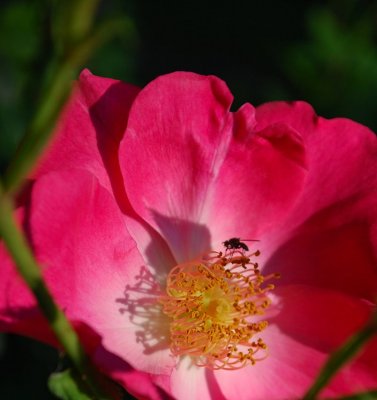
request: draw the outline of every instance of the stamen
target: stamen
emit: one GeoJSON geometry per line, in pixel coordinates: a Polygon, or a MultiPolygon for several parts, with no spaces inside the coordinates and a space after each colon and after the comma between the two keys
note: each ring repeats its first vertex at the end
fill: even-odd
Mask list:
{"type": "Polygon", "coordinates": [[[259,256],[259,250],[247,255],[243,249],[226,248],[225,253],[219,252],[211,252],[200,260],[178,265],[171,270],[167,280],[166,295],[160,297],[164,313],[168,315],[172,320],[170,324],[171,351],[174,356],[190,355],[196,365],[213,369],[235,370],[253,364],[267,357],[267,346],[261,338],[254,339],[267,327],[268,322],[259,318],[255,322],[255,316],[262,316],[271,303],[266,294],[274,288],[273,284],[264,285],[269,279],[278,278],[278,274],[262,275],[257,262],[252,262],[251,258],[259,256]]]}

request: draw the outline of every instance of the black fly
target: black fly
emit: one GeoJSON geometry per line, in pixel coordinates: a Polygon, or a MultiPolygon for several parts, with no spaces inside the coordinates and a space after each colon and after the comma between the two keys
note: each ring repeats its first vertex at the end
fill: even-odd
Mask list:
{"type": "MultiPolygon", "coordinates": [[[[249,249],[247,245],[240,240],[242,239],[238,238],[234,237],[235,238],[231,238],[223,242],[224,247],[228,250],[232,249],[236,250],[237,249],[242,249],[245,251],[249,251],[249,249]]],[[[258,241],[256,240],[248,240],[251,241],[258,241]]]]}

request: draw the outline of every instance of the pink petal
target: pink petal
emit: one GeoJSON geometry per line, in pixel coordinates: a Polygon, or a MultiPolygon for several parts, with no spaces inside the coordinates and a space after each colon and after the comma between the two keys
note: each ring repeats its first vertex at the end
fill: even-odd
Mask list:
{"type": "Polygon", "coordinates": [[[119,174],[116,169],[117,158],[113,155],[117,154],[119,143],[123,135],[127,122],[129,110],[132,102],[139,90],[137,87],[116,80],[94,76],[88,70],[84,70],[81,75],[73,94],[62,116],[55,136],[34,176],[39,176],[45,173],[62,169],[81,168],[89,171],[98,178],[101,184],[110,189],[110,181],[119,181],[119,174]]]}
{"type": "Polygon", "coordinates": [[[215,77],[206,77],[188,73],[175,73],[157,79],[144,88],[137,97],[131,111],[127,131],[120,147],[120,160],[125,182],[127,193],[133,206],[140,216],[149,223],[166,238],[177,259],[190,259],[203,245],[208,248],[210,239],[208,230],[201,222],[201,210],[209,180],[221,161],[230,132],[227,127],[228,111],[232,98],[224,83],[215,77]]]}
{"type": "Polygon", "coordinates": [[[94,76],[88,70],[84,70],[81,75],[68,106],[60,119],[60,123],[54,138],[39,167],[34,175],[39,176],[49,172],[77,168],[84,169],[96,176],[102,186],[106,187],[113,195],[125,216],[130,233],[136,241],[148,264],[152,266],[162,278],[166,275],[166,271],[175,264],[166,245],[155,231],[137,216],[128,201],[119,164],[118,153],[119,144],[125,130],[131,105],[140,88],[115,80],[94,76]]]}
{"type": "Polygon", "coordinates": [[[336,203],[344,201],[355,195],[371,193],[370,188],[376,184],[376,176],[377,140],[374,134],[366,127],[348,119],[340,118],[328,120],[317,116],[308,104],[301,102],[291,103],[278,102],[265,104],[256,110],[256,118],[258,122],[258,127],[263,128],[267,125],[278,123],[285,123],[300,133],[304,141],[307,152],[308,175],[306,185],[298,206],[294,211],[297,222],[301,222],[313,214],[336,203]]]}
{"type": "Polygon", "coordinates": [[[376,200],[372,197],[368,198],[359,195],[332,206],[319,212],[293,231],[281,234],[291,237],[281,245],[265,265],[264,273],[272,271],[282,273],[279,285],[299,283],[313,285],[318,287],[338,290],[362,298],[374,301],[377,291],[376,249],[377,244],[376,235],[373,231],[377,227],[375,209],[376,200]]]}
{"type": "Polygon", "coordinates": [[[228,235],[238,236],[260,234],[285,215],[301,188],[304,175],[304,151],[299,137],[293,130],[281,125],[253,134],[254,109],[248,104],[234,115],[228,111],[233,97],[223,82],[212,76],[207,77],[188,73],[174,73],[157,79],[142,90],[133,103],[125,136],[120,146],[120,161],[130,202],[139,215],[153,226],[167,241],[178,262],[186,261],[209,249],[212,241],[224,241],[228,235]]]}
{"type": "Polygon", "coordinates": [[[290,285],[283,287],[278,287],[274,290],[274,294],[278,296],[279,300],[276,306],[279,310],[279,314],[269,322],[278,324],[279,329],[310,346],[317,348],[322,351],[329,352],[340,345],[353,333],[361,328],[368,320],[373,310],[371,304],[343,293],[304,285],[290,285]]]}
{"type": "MultiPolygon", "coordinates": [[[[251,399],[264,399],[301,398],[305,392],[310,386],[330,353],[366,322],[372,311],[370,305],[339,293],[302,286],[288,286],[276,292],[280,300],[276,305],[280,311],[277,317],[270,319],[270,326],[261,335],[269,347],[269,356],[255,365],[230,373],[226,371],[214,372],[220,387],[227,398],[251,399]]],[[[340,372],[337,381],[331,382],[326,391],[327,395],[338,395],[350,393],[361,389],[365,390],[373,388],[375,384],[375,370],[376,362],[370,360],[376,358],[376,353],[367,360],[356,360],[352,365],[347,367],[340,372]],[[350,375],[352,370],[352,379],[347,379],[350,375]]]]}
{"type": "Polygon", "coordinates": [[[194,366],[189,357],[183,357],[177,366],[173,371],[171,375],[171,390],[174,398],[181,400],[188,400],[197,399],[210,400],[214,399],[219,400],[224,400],[226,399],[222,393],[213,375],[213,372],[201,367],[194,366]]]}
{"type": "MultiPolygon", "coordinates": [[[[174,362],[171,358],[167,343],[160,343],[160,348],[154,349],[147,348],[147,342],[138,340],[138,333],[142,328],[131,319],[135,313],[133,309],[124,305],[129,294],[134,302],[144,300],[143,293],[138,285],[141,272],[147,269],[127,230],[121,213],[109,192],[98,184],[97,180],[89,173],[81,170],[72,170],[47,174],[38,179],[33,188],[31,201],[30,220],[31,241],[38,259],[44,269],[44,276],[56,300],[63,309],[70,320],[86,324],[101,336],[103,347],[140,369],[151,372],[166,372],[174,362]]],[[[147,283],[156,286],[153,275],[149,273],[147,283]]],[[[148,302],[155,301],[155,293],[149,293],[148,302]]],[[[28,302],[25,307],[32,307],[28,302]]]]}
{"type": "Polygon", "coordinates": [[[169,398],[166,392],[157,385],[152,382],[156,380],[156,376],[144,372],[138,371],[134,369],[122,359],[108,352],[100,347],[94,357],[94,361],[101,370],[124,387],[132,395],[139,399],[158,400],[164,400],[169,398]]]}
{"type": "Polygon", "coordinates": [[[270,251],[278,248],[266,269],[282,272],[282,282],[312,284],[323,287],[335,288],[359,296],[374,300],[377,289],[377,234],[376,213],[377,191],[372,189],[377,187],[377,141],[375,135],[366,127],[346,119],[338,119],[328,120],[317,117],[310,106],[303,102],[291,103],[276,102],[263,105],[257,109],[256,118],[261,128],[276,123],[284,123],[296,129],[302,136],[307,150],[308,174],[303,192],[289,218],[278,230],[270,235],[270,251]]]}
{"type": "Polygon", "coordinates": [[[208,204],[208,224],[214,232],[213,238],[214,242],[220,242],[230,237],[239,237],[247,239],[261,239],[260,247],[264,248],[265,240],[292,208],[302,189],[306,175],[305,160],[305,152],[301,139],[294,130],[282,124],[275,124],[258,132],[239,130],[235,126],[228,152],[216,181],[214,182],[210,200],[208,204]]]}
{"type": "Polygon", "coordinates": [[[313,109],[309,104],[302,101],[288,102],[277,101],[266,103],[256,108],[256,120],[258,129],[264,129],[272,124],[283,123],[291,127],[302,134],[309,134],[313,133],[318,118],[313,109]]]}
{"type": "Polygon", "coordinates": [[[263,400],[267,399],[274,400],[302,398],[306,388],[308,388],[318,370],[318,366],[324,359],[324,354],[310,347],[305,346],[280,333],[276,327],[270,327],[267,337],[271,354],[267,359],[256,363],[256,365],[247,367],[233,372],[227,371],[216,371],[215,376],[222,391],[227,399],[252,400],[263,400]]]}

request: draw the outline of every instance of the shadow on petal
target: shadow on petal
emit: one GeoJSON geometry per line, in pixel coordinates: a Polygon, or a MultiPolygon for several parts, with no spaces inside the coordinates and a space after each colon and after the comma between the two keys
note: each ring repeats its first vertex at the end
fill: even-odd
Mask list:
{"type": "Polygon", "coordinates": [[[166,240],[178,264],[196,259],[204,253],[211,250],[211,235],[207,226],[179,218],[170,217],[163,215],[155,210],[151,210],[152,215],[160,233],[166,240]]]}
{"type": "MultiPolygon", "coordinates": [[[[145,241],[148,236],[148,251],[144,252],[148,264],[153,267],[158,275],[162,275],[166,272],[161,266],[159,253],[165,252],[165,258],[173,258],[169,252],[167,244],[157,231],[137,214],[129,200],[120,166],[120,161],[118,155],[120,143],[127,126],[129,108],[137,93],[138,89],[120,82],[109,87],[96,103],[91,106],[89,112],[95,131],[98,148],[103,164],[109,178],[112,193],[122,213],[129,219],[127,224],[129,231],[139,246],[141,241],[145,241]],[[119,101],[114,101],[114,99],[122,99],[119,101]]],[[[172,261],[169,264],[175,265],[172,261]]]]}
{"type": "Polygon", "coordinates": [[[141,343],[144,348],[144,354],[151,354],[159,350],[168,349],[170,345],[169,318],[163,313],[161,305],[158,300],[162,293],[160,285],[155,281],[154,275],[144,266],[140,269],[140,273],[135,278],[136,282],[132,285],[127,285],[124,292],[124,297],[115,299],[119,306],[119,312],[129,318],[129,322],[136,327],[135,333],[137,343],[141,343]]]}
{"type": "Polygon", "coordinates": [[[313,215],[291,233],[289,239],[280,246],[268,261],[263,271],[265,274],[275,270],[281,273],[280,286],[288,284],[302,284],[339,291],[374,302],[377,288],[377,271],[375,267],[376,259],[374,244],[372,240],[372,226],[376,223],[373,213],[373,204],[370,199],[352,197],[323,209],[313,215]]]}

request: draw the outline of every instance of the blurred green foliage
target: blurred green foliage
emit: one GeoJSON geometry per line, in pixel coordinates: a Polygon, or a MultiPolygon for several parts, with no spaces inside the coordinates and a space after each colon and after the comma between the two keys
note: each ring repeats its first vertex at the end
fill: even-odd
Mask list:
{"type": "MultiPolygon", "coordinates": [[[[45,81],[44,77],[49,73],[49,61],[56,51],[53,47],[52,35],[62,37],[64,33],[64,3],[69,0],[37,0],[33,1],[21,0],[14,1],[3,1],[0,6],[0,172],[4,171],[10,159],[13,155],[38,102],[41,87],[45,81]]],[[[134,80],[132,74],[134,70],[135,56],[135,45],[137,41],[136,31],[132,20],[129,16],[130,5],[120,0],[111,3],[102,1],[98,13],[98,20],[110,19],[118,22],[120,34],[110,43],[99,50],[93,58],[89,66],[97,74],[111,76],[119,72],[121,78],[128,80],[134,80]],[[121,21],[124,29],[122,30],[121,21]],[[110,69],[106,67],[111,65],[110,69]]],[[[78,21],[76,29],[80,29],[80,21],[78,21]]]]}
{"type": "MultiPolygon", "coordinates": [[[[311,103],[318,113],[326,117],[345,116],[377,129],[377,2],[364,0],[343,0],[298,2],[294,0],[253,2],[242,1],[226,2],[194,0],[184,3],[173,0],[138,1],[134,0],[101,0],[97,18],[112,17],[125,20],[128,29],[98,51],[87,65],[93,73],[123,80],[143,86],[158,75],[176,70],[189,70],[200,73],[217,75],[226,81],[235,97],[235,108],[248,101],[256,105],[266,101],[303,99],[311,103]]],[[[3,0],[0,5],[0,172],[4,171],[13,154],[34,111],[41,83],[53,50],[51,36],[57,27],[51,26],[52,5],[60,0],[3,0]]],[[[58,366],[58,358],[55,351],[30,340],[9,335],[0,337],[0,399],[53,398],[47,389],[47,378],[58,366]]]]}
{"type": "MultiPolygon", "coordinates": [[[[96,74],[125,80],[143,86],[157,75],[177,70],[190,70],[200,73],[218,75],[227,82],[235,96],[235,107],[247,101],[254,104],[279,99],[303,99],[309,101],[322,116],[348,116],[377,130],[377,114],[375,108],[377,92],[377,2],[356,0],[310,1],[306,2],[267,0],[262,3],[239,1],[228,3],[196,0],[186,3],[164,0],[138,2],[134,0],[100,1],[99,18],[108,17],[124,18],[133,23],[126,34],[118,36],[95,54],[88,66],[96,74]]],[[[36,103],[39,86],[51,51],[51,33],[57,28],[50,26],[52,0],[3,0],[0,6],[0,171],[4,170],[20,139],[36,103]]]]}
{"type": "Polygon", "coordinates": [[[331,9],[322,7],[312,9],[307,13],[308,36],[307,40],[292,44],[285,53],[284,62],[284,70],[301,97],[310,96],[312,103],[326,115],[341,115],[356,119],[376,129],[377,115],[377,48],[376,44],[377,32],[376,18],[377,14],[377,2],[356,13],[356,6],[353,14],[346,18],[341,18],[331,9]]]}
{"type": "Polygon", "coordinates": [[[3,167],[13,153],[20,138],[30,117],[28,101],[23,101],[27,86],[31,81],[32,63],[35,58],[41,43],[41,31],[38,16],[37,8],[29,3],[25,2],[14,2],[14,3],[3,6],[0,15],[0,137],[0,165],[3,167]]]}

